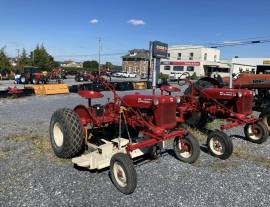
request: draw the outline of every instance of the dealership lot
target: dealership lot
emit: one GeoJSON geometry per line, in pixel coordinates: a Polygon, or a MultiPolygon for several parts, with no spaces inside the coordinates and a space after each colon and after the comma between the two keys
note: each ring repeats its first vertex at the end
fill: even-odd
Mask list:
{"type": "MultiPolygon", "coordinates": [[[[233,156],[225,161],[214,158],[202,151],[199,160],[193,165],[181,163],[168,153],[164,153],[160,159],[151,162],[146,161],[137,164],[136,168],[138,175],[138,187],[132,195],[126,196],[118,192],[110,181],[107,170],[99,172],[91,172],[87,170],[75,168],[69,160],[62,160],[55,157],[50,147],[48,132],[50,117],[55,110],[62,107],[71,108],[80,103],[87,104],[87,101],[74,94],[67,95],[34,96],[16,99],[0,99],[0,124],[1,128],[0,135],[0,169],[1,173],[0,182],[0,206],[80,206],[91,205],[106,206],[110,205],[135,206],[159,206],[163,205],[176,206],[270,206],[269,194],[270,188],[269,172],[270,168],[270,140],[260,145],[252,144],[242,139],[242,129],[238,128],[229,132],[234,138],[235,147],[233,156]]],[[[94,101],[104,103],[111,96],[109,92],[104,92],[105,97],[94,101]]],[[[141,90],[140,93],[151,93],[151,90],[141,90]]],[[[126,91],[119,94],[123,95],[130,92],[126,91]]]]}

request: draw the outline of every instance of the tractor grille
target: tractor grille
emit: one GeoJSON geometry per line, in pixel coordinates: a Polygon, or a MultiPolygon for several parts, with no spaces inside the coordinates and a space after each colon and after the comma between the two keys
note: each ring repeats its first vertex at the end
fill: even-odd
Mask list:
{"type": "Polygon", "coordinates": [[[166,103],[160,103],[157,109],[156,110],[155,114],[155,118],[157,126],[164,127],[162,128],[169,129],[174,128],[176,125],[176,105],[175,100],[174,102],[166,103]]]}
{"type": "Polygon", "coordinates": [[[241,98],[237,101],[237,112],[243,114],[248,115],[252,113],[253,101],[253,96],[245,96],[241,98]]]}

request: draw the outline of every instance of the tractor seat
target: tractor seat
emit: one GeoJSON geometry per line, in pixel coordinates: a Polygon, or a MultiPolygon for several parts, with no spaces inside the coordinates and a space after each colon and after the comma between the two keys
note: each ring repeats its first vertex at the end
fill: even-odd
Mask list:
{"type": "Polygon", "coordinates": [[[162,91],[171,92],[180,92],[181,91],[178,87],[169,85],[164,85],[160,87],[161,92],[162,91]]]}
{"type": "Polygon", "coordinates": [[[101,98],[105,96],[101,93],[96,91],[86,90],[81,90],[80,92],[79,90],[79,95],[84,98],[89,99],[101,98]]]}

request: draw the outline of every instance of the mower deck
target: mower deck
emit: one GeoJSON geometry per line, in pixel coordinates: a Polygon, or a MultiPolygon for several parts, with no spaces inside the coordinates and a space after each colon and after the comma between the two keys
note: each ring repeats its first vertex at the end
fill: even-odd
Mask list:
{"type": "MultiPolygon", "coordinates": [[[[101,140],[105,143],[99,146],[98,146],[91,144],[87,145],[91,151],[78,157],[73,158],[72,161],[75,164],[81,167],[84,167],[92,170],[96,169],[98,170],[106,168],[110,166],[110,162],[113,155],[118,153],[122,153],[127,154],[127,152],[126,147],[129,142],[129,140],[128,139],[120,138],[116,138],[110,141],[108,141],[103,139],[101,140]]],[[[135,158],[141,156],[145,154],[142,149],[136,149],[129,153],[131,157],[131,158],[135,158]]]]}

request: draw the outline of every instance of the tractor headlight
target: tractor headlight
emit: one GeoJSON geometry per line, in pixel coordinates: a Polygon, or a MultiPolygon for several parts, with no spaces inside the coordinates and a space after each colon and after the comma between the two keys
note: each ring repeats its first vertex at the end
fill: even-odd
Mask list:
{"type": "Polygon", "coordinates": [[[181,98],[180,97],[176,97],[176,103],[179,104],[181,100],[181,98]]]}
{"type": "Polygon", "coordinates": [[[241,98],[243,96],[242,92],[238,92],[237,94],[239,95],[237,96],[241,98]]]}
{"type": "Polygon", "coordinates": [[[153,102],[153,103],[156,107],[159,103],[159,100],[158,99],[154,99],[153,102]]]}

